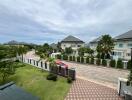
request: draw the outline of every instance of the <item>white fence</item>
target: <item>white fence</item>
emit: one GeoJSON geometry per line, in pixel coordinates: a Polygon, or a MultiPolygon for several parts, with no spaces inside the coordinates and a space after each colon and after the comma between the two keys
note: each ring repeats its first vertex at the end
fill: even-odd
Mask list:
{"type": "MultiPolygon", "coordinates": [[[[40,68],[47,71],[50,71],[49,64],[49,62],[39,60],[35,60],[31,58],[23,58],[23,62],[29,64],[38,68],[40,68]]],[[[22,57],[17,58],[21,61],[22,61],[22,57]]]]}

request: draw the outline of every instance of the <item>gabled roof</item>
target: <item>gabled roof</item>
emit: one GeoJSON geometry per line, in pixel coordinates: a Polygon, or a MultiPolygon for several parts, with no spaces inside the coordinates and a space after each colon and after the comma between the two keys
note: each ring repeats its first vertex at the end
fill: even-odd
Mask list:
{"type": "Polygon", "coordinates": [[[57,44],[53,43],[50,45],[53,49],[57,49],[57,44]]]}
{"type": "Polygon", "coordinates": [[[61,42],[76,42],[85,43],[83,41],[71,35],[67,36],[69,37],[64,38],[61,42]]]}
{"type": "Polygon", "coordinates": [[[14,82],[9,82],[11,83],[8,83],[2,86],[0,86],[0,100],[38,100],[40,99],[28,93],[21,88],[15,85],[14,82]]]}
{"type": "Polygon", "coordinates": [[[114,39],[118,40],[131,39],[132,39],[132,30],[131,30],[127,32],[115,37],[114,39]]]}
{"type": "Polygon", "coordinates": [[[102,37],[103,36],[101,36],[89,42],[92,43],[96,43],[100,41],[102,37]]]}

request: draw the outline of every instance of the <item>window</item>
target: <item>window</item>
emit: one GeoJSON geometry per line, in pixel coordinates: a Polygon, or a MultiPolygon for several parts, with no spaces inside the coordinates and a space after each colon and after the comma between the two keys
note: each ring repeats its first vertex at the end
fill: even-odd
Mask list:
{"type": "Polygon", "coordinates": [[[128,53],[125,55],[130,56],[131,56],[131,53],[128,53]]]}
{"type": "Polygon", "coordinates": [[[123,47],[123,44],[119,44],[119,47],[123,47]]]}
{"type": "Polygon", "coordinates": [[[78,45],[78,47],[81,47],[81,45],[78,45]]]}
{"type": "Polygon", "coordinates": [[[128,47],[132,47],[132,43],[130,43],[129,42],[128,47]]]}

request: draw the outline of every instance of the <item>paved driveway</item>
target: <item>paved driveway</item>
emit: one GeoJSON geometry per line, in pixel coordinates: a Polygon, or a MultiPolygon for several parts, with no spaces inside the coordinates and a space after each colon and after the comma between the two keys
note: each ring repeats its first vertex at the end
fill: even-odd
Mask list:
{"type": "Polygon", "coordinates": [[[87,80],[92,81],[96,83],[104,85],[112,88],[117,89],[118,77],[127,78],[127,77],[129,73],[129,71],[125,70],[111,68],[100,66],[96,66],[92,65],[82,64],[70,62],[62,61],[65,63],[69,65],[69,67],[73,67],[75,68],[77,73],[77,77],[80,78],[87,80]]]}
{"type": "Polygon", "coordinates": [[[66,100],[124,100],[123,98],[119,97],[119,96],[116,90],[109,88],[105,86],[100,85],[92,82],[80,79],[77,79],[72,85],[69,92],[68,93],[65,99],[66,100]]]}

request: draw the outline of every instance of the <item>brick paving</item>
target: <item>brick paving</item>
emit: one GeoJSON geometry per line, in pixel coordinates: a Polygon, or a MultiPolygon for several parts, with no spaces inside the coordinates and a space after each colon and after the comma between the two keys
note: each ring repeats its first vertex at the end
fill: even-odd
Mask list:
{"type": "Polygon", "coordinates": [[[72,85],[69,91],[69,92],[66,97],[65,100],[123,100],[123,98],[119,97],[116,90],[113,89],[105,86],[94,83],[86,80],[78,79],[72,84],[72,85]]]}

